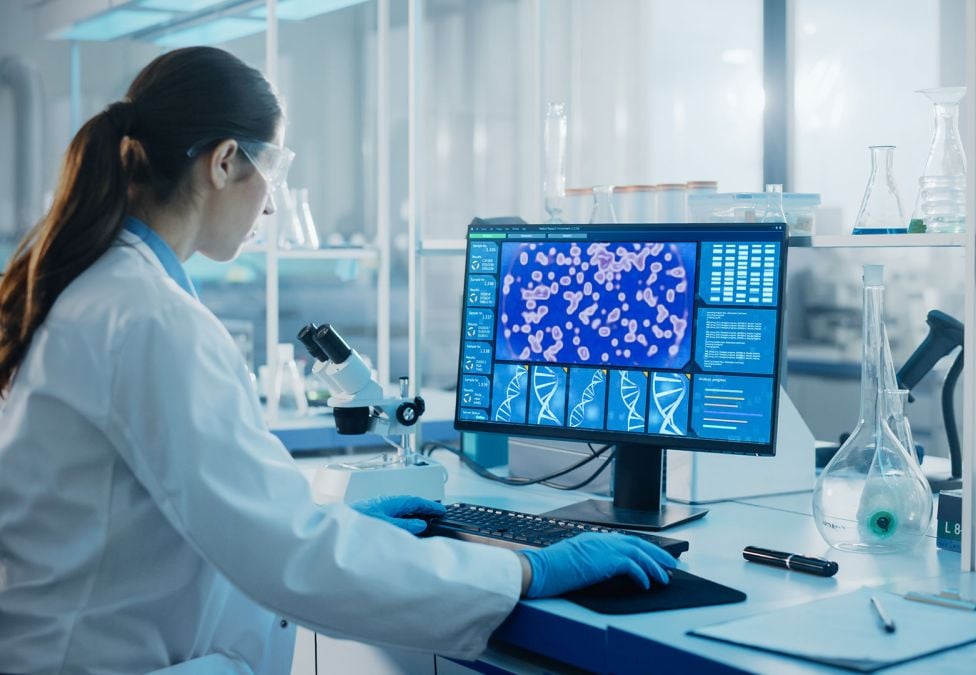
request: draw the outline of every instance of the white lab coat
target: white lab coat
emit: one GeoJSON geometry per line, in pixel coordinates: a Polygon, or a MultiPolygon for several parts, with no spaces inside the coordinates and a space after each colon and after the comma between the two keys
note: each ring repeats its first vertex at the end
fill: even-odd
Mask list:
{"type": "Polygon", "coordinates": [[[440,539],[421,539],[341,505],[322,507],[313,502],[307,482],[278,440],[267,430],[237,347],[216,318],[168,277],[153,252],[136,236],[124,231],[122,240],[66,289],[35,336],[0,416],[0,673],[138,673],[199,658],[200,672],[287,673],[291,663],[295,622],[334,636],[473,659],[518,600],[521,577],[520,563],[511,551],[440,539]]]}

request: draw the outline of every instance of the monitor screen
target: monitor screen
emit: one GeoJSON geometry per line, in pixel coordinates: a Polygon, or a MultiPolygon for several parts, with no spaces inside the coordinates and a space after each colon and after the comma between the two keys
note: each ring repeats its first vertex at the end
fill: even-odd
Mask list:
{"type": "Polygon", "coordinates": [[[763,455],[774,454],[783,322],[786,232],[783,224],[522,225],[470,225],[468,235],[455,425],[458,429],[600,442],[763,455]]]}

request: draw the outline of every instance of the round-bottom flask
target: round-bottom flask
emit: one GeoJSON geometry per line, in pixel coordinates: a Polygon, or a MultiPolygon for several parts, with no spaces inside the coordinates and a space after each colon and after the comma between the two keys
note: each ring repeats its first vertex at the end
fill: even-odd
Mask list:
{"type": "Polygon", "coordinates": [[[827,543],[838,549],[857,552],[886,553],[909,550],[923,541],[930,525],[932,513],[932,496],[928,483],[917,462],[889,426],[889,405],[884,396],[883,376],[886,345],[882,314],[883,298],[883,266],[869,265],[864,268],[864,310],[861,397],[859,420],[853,432],[818,478],[813,497],[813,508],[816,527],[827,543]]]}

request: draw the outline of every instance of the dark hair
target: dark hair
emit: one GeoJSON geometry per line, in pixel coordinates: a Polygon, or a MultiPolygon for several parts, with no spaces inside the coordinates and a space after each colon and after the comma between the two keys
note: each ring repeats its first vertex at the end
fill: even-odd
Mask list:
{"type": "Polygon", "coordinates": [[[187,150],[202,139],[245,138],[272,141],[283,114],[278,98],[261,73],[225,51],[208,47],[193,47],[169,52],[153,60],[136,76],[123,100],[114,103],[85,123],[72,140],[64,158],[51,209],[26,235],[17,247],[0,284],[0,399],[4,396],[31,343],[32,338],[62,291],[111,246],[119,235],[128,207],[129,186],[142,188],[161,205],[173,201],[195,159],[187,156],[187,150]]]}

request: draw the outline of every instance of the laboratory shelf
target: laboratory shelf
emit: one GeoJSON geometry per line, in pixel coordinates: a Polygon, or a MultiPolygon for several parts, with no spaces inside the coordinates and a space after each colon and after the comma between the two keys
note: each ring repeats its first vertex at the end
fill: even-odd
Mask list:
{"type": "MultiPolygon", "coordinates": [[[[279,249],[277,253],[278,259],[300,259],[304,260],[313,259],[373,259],[378,257],[378,249],[368,246],[343,246],[341,247],[328,247],[317,249],[279,249]]],[[[265,244],[258,245],[246,245],[241,248],[241,254],[266,254],[270,252],[265,244]]]]}
{"type": "Polygon", "coordinates": [[[358,259],[374,259],[378,257],[378,250],[371,247],[335,247],[316,249],[309,249],[279,250],[278,258],[284,260],[290,260],[294,259],[307,260],[358,259]]]}
{"type": "Polygon", "coordinates": [[[422,256],[439,256],[462,255],[466,252],[466,239],[426,239],[421,241],[418,247],[418,254],[422,256]]]}
{"type": "Polygon", "coordinates": [[[817,248],[881,248],[904,247],[964,247],[966,243],[966,233],[912,233],[911,234],[835,235],[790,236],[788,244],[792,247],[817,248]]]}

